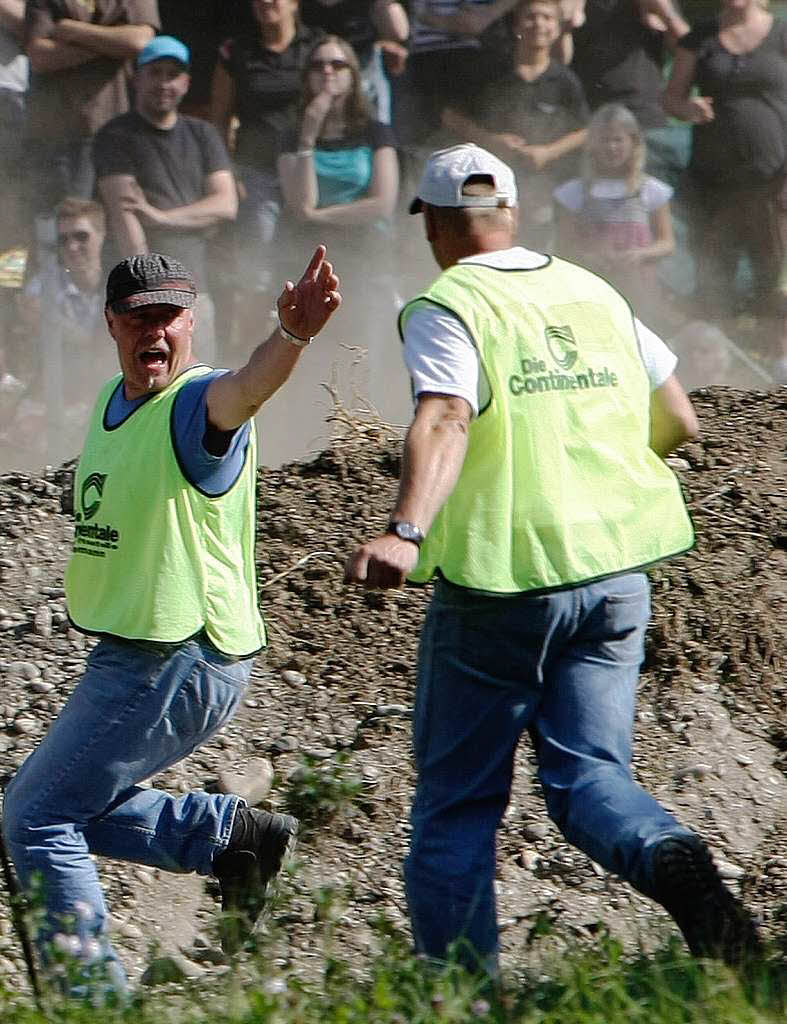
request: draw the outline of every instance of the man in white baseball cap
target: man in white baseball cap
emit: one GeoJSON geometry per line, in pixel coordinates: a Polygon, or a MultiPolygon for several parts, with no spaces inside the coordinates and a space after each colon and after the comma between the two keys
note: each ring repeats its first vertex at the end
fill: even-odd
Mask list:
{"type": "Polygon", "coordinates": [[[452,950],[468,965],[496,971],[498,948],[495,896],[495,837],[509,800],[515,751],[523,731],[533,736],[548,813],[569,842],[664,906],[673,915],[693,953],[739,964],[760,948],[752,918],[725,888],[704,843],[634,782],[630,770],[636,688],[650,610],[646,567],[691,548],[694,534],[677,481],[662,457],[699,430],[693,408],[673,373],[677,361],[660,339],[633,318],[627,300],[604,280],[574,264],[517,246],[517,195],[513,172],[496,157],[475,145],[460,145],[432,154],[410,211],[423,213],[427,239],[443,274],[400,312],[400,328],[417,406],[405,441],[400,488],[387,531],[358,548],[346,565],[346,580],[379,589],[436,580],[421,638],[414,720],[414,747],[418,774],[405,876],[416,949],[442,959],[452,950]]]}
{"type": "Polygon", "coordinates": [[[492,154],[472,143],[467,143],[436,151],[432,154],[426,166],[417,193],[409,208],[411,214],[422,212],[424,203],[434,206],[459,208],[517,207],[517,189],[514,175],[510,167],[492,154]],[[472,176],[480,176],[487,179],[493,190],[487,194],[465,194],[462,189],[472,176]]]}

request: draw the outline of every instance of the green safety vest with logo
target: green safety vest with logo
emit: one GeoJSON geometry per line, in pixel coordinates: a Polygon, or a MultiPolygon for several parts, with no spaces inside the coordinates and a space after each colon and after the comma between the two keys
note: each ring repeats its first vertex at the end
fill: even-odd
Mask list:
{"type": "Polygon", "coordinates": [[[109,380],[99,395],[77,471],[74,490],[76,524],[73,551],[66,575],[66,592],[70,619],[79,629],[132,639],[171,643],[182,641],[204,629],[213,646],[230,656],[247,656],[266,645],[265,628],[258,609],[254,556],[255,526],[256,435],[253,421],[243,469],[229,491],[216,497],[203,493],[183,475],[172,438],[172,417],[177,394],[188,381],[211,371],[202,365],[185,371],[170,385],[139,406],[118,427],[106,428],[104,415],[122,376],[109,380]]]}
{"type": "Polygon", "coordinates": [[[675,475],[649,446],[649,382],[641,357],[632,313],[625,299],[604,280],[576,265],[554,258],[538,269],[506,270],[466,261],[448,268],[425,293],[406,305],[399,318],[402,335],[412,311],[426,303],[445,307],[463,322],[476,346],[491,389],[491,399],[470,424],[468,449],[458,482],[430,528],[411,581],[425,582],[438,572],[450,582],[473,589],[502,594],[565,587],[646,566],[692,547],[693,529],[675,475]]]}

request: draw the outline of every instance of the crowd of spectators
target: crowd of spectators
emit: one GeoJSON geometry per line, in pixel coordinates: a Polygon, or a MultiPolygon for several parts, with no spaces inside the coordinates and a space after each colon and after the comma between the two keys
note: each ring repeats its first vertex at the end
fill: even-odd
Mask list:
{"type": "Polygon", "coordinates": [[[527,246],[579,260],[615,283],[649,324],[669,338],[694,319],[730,332],[747,316],[763,346],[753,354],[773,381],[787,380],[787,315],[785,144],[787,133],[787,25],[761,0],[694,0],[683,9],[666,0],[189,0],[0,0],[0,163],[5,199],[0,224],[0,433],[39,410],[64,444],[64,422],[84,426],[70,381],[105,369],[100,288],[105,269],[120,258],[146,249],[172,254],[194,269],[200,290],[198,354],[208,362],[229,361],[255,341],[273,300],[271,291],[318,241],[326,241],[343,276],[348,309],[357,301],[367,321],[356,322],[353,341],[371,350],[392,334],[399,295],[410,289],[411,232],[403,230],[407,198],[426,154],[439,146],[475,140],[514,167],[521,194],[520,241],[527,246]]]}

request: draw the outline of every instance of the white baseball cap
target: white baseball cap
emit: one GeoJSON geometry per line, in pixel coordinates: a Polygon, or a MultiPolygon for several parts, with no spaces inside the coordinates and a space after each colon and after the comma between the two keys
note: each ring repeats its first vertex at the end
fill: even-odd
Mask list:
{"type": "Polygon", "coordinates": [[[416,198],[412,202],[409,209],[410,214],[421,212],[423,203],[440,207],[469,208],[492,207],[513,207],[517,205],[517,189],[514,175],[510,167],[491,153],[472,143],[466,143],[432,152],[425,168],[416,198]],[[461,194],[468,179],[476,176],[488,177],[495,189],[495,195],[478,196],[461,194]]]}

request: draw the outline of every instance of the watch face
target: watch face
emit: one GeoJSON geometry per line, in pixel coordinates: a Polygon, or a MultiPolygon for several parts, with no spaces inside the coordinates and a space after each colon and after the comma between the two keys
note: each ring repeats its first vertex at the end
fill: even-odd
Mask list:
{"type": "Polygon", "coordinates": [[[420,544],[423,540],[424,536],[421,530],[413,524],[408,522],[400,521],[391,524],[391,529],[399,538],[420,544]]]}

